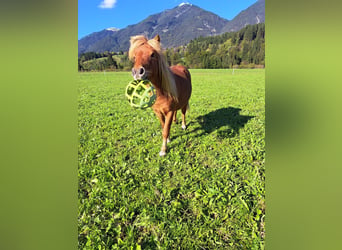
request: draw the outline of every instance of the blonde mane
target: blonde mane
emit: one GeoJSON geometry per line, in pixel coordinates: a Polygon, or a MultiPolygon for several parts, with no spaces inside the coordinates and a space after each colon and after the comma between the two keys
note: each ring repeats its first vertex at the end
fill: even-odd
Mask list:
{"type": "Polygon", "coordinates": [[[158,65],[158,76],[160,83],[160,87],[164,93],[165,91],[167,95],[171,97],[177,101],[178,99],[178,95],[177,88],[175,82],[175,80],[171,71],[168,66],[164,56],[161,50],[161,46],[160,42],[156,39],[152,39],[148,40],[145,36],[139,35],[140,36],[135,36],[131,37],[130,41],[129,58],[131,60],[133,60],[134,56],[134,51],[139,47],[147,43],[149,45],[156,51],[159,56],[158,65]]]}

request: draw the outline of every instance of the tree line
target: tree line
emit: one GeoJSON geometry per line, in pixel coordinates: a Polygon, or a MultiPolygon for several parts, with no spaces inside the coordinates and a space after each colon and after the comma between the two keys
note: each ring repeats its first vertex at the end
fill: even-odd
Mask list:
{"type": "MultiPolygon", "coordinates": [[[[239,31],[225,33],[221,35],[209,37],[200,37],[191,41],[187,45],[174,48],[167,48],[164,53],[169,65],[182,64],[190,68],[206,68],[210,69],[223,68],[253,68],[265,66],[265,23],[248,25],[239,31]]],[[[117,53],[109,52],[102,53],[90,52],[81,54],[79,58],[78,69],[82,71],[97,70],[130,70],[132,64],[128,59],[127,52],[115,52],[117,53]]]]}
{"type": "Polygon", "coordinates": [[[126,70],[131,68],[131,64],[128,59],[127,52],[107,52],[109,51],[101,53],[93,52],[87,52],[80,55],[78,59],[78,70],[81,71],[100,71],[107,70],[111,71],[120,70],[126,70]]]}
{"type": "Polygon", "coordinates": [[[221,68],[231,68],[235,67],[246,68],[265,67],[265,26],[263,22],[262,24],[249,25],[237,32],[231,32],[216,36],[210,37],[200,37],[191,41],[188,45],[179,47],[174,49],[167,49],[165,53],[168,61],[170,65],[176,64],[180,63],[190,68],[206,68],[210,69],[221,68]]]}

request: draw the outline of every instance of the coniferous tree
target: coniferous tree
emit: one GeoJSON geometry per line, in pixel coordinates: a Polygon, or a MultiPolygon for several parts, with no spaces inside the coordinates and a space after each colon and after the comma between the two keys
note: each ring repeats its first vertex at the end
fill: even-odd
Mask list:
{"type": "Polygon", "coordinates": [[[106,66],[108,67],[112,67],[114,65],[114,61],[112,57],[112,55],[110,52],[107,57],[106,66]]]}

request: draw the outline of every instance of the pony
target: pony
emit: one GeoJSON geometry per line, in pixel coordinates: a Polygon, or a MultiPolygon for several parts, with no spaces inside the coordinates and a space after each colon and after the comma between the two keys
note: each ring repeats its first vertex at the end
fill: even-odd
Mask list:
{"type": "Polygon", "coordinates": [[[135,80],[141,80],[146,79],[150,81],[156,90],[156,100],[152,107],[153,110],[160,122],[162,129],[162,137],[163,139],[161,149],[159,155],[162,156],[166,155],[167,145],[170,141],[169,133],[172,121],[177,122],[177,110],[181,110],[182,116],[182,129],[186,130],[186,120],[185,118],[186,112],[189,108],[189,100],[192,92],[191,77],[190,73],[186,67],[179,65],[168,67],[167,63],[161,49],[160,36],[158,35],[149,40],[144,36],[139,35],[137,36],[132,36],[130,40],[130,46],[128,54],[130,60],[133,62],[132,75],[135,80]]]}

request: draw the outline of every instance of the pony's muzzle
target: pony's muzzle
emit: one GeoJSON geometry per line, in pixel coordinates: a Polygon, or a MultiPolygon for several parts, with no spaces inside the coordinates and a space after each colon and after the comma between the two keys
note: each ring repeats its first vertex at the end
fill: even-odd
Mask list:
{"type": "Polygon", "coordinates": [[[145,79],[146,77],[146,71],[144,67],[141,67],[137,69],[133,68],[132,69],[132,75],[135,80],[145,79]]]}

